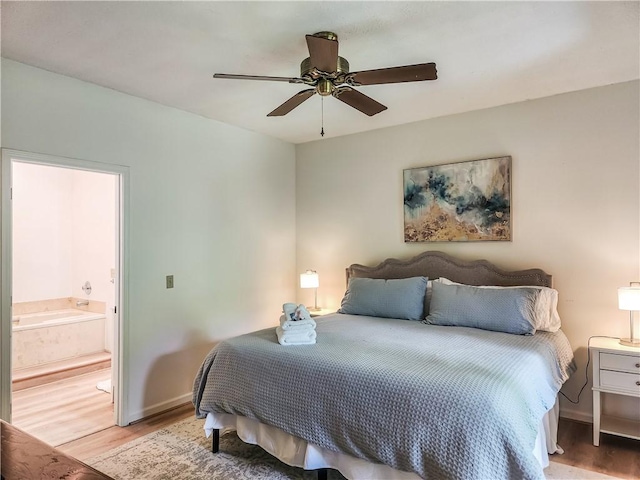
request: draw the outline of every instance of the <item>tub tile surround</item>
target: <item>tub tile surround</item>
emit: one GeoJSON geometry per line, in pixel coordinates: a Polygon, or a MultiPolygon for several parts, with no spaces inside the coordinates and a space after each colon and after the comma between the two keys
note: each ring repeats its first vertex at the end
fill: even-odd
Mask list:
{"type": "Polygon", "coordinates": [[[54,319],[52,323],[30,323],[23,327],[18,327],[19,323],[14,321],[12,357],[12,364],[13,370],[18,370],[97,353],[105,351],[105,302],[92,301],[86,306],[76,306],[76,301],[83,299],[72,297],[38,301],[17,303],[13,305],[12,315],[14,320],[31,315],[61,311],[82,312],[87,314],[78,316],[77,322],[64,318],[54,319]]]}
{"type": "Polygon", "coordinates": [[[104,317],[100,320],[28,330],[14,333],[14,347],[12,351],[12,365],[14,369],[25,368],[44,364],[104,351],[104,317]]]}
{"type": "Polygon", "coordinates": [[[96,313],[100,313],[104,314],[106,311],[106,303],[99,301],[89,300],[89,305],[85,306],[76,306],[76,302],[88,300],[75,297],[60,298],[27,302],[14,303],[12,306],[12,315],[15,316],[58,310],[74,309],[96,313]]]}

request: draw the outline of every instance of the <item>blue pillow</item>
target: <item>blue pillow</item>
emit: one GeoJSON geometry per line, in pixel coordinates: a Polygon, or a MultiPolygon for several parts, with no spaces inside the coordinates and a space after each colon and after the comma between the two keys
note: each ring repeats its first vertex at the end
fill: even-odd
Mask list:
{"type": "Polygon", "coordinates": [[[410,320],[419,320],[423,318],[425,295],[427,284],[427,277],[413,277],[402,279],[389,279],[351,278],[340,308],[337,313],[405,319],[410,320]]]}
{"type": "Polygon", "coordinates": [[[448,285],[434,281],[429,314],[426,319],[426,323],[435,325],[472,327],[487,330],[516,334],[535,334],[535,309],[536,301],[539,290],[534,288],[504,289],[495,289],[481,288],[463,285],[448,285]]]}

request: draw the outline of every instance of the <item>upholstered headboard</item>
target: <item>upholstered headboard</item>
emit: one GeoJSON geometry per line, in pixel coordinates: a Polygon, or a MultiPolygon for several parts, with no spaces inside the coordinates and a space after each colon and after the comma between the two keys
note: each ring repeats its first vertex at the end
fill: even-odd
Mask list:
{"type": "Polygon", "coordinates": [[[347,285],[350,278],[355,277],[393,279],[423,276],[433,279],[445,277],[453,281],[470,285],[493,285],[504,286],[531,285],[552,287],[552,276],[538,268],[514,271],[504,270],[485,260],[470,261],[458,259],[442,252],[428,251],[407,260],[389,259],[385,260],[378,265],[371,267],[355,264],[349,266],[346,270],[347,285]]]}

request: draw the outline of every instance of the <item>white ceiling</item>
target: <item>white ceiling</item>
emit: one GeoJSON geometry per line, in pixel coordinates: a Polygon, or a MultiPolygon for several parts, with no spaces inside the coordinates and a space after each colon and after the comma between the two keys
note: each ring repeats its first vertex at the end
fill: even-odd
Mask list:
{"type": "Polygon", "coordinates": [[[339,34],[340,54],[350,62],[352,71],[436,61],[439,77],[436,81],[360,87],[360,91],[386,105],[389,109],[371,118],[328,96],[324,102],[325,138],[347,134],[640,78],[640,2],[628,2],[246,2],[1,2],[2,56],[295,143],[320,140],[321,98],[316,95],[284,117],[269,118],[265,115],[305,86],[284,83],[212,79],[213,72],[294,77],[299,75],[299,64],[308,54],[304,35],[326,30],[339,34]]]}

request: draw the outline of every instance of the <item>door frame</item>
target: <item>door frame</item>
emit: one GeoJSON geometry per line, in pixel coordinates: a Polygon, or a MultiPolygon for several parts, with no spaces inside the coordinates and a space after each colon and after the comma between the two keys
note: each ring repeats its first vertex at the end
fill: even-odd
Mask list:
{"type": "Polygon", "coordinates": [[[103,173],[112,174],[118,176],[116,198],[118,205],[116,224],[116,280],[115,300],[116,316],[112,357],[112,370],[116,377],[112,385],[114,392],[114,421],[119,426],[126,426],[128,422],[128,371],[129,353],[128,342],[129,337],[128,320],[129,314],[128,289],[129,267],[129,167],[124,166],[8,149],[2,149],[0,229],[0,235],[2,243],[0,261],[0,419],[11,421],[11,347],[12,263],[12,161],[103,173]]]}

